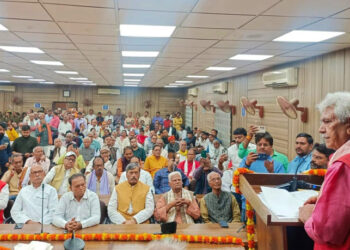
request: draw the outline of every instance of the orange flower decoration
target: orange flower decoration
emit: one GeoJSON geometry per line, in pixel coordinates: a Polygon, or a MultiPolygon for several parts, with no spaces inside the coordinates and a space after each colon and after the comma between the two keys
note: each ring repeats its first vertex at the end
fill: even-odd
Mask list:
{"type": "MultiPolygon", "coordinates": [[[[85,241],[146,241],[159,240],[165,238],[170,238],[177,239],[181,241],[189,242],[194,243],[201,243],[203,242],[213,244],[233,244],[244,245],[242,239],[231,236],[225,236],[219,237],[213,236],[191,235],[158,235],[143,233],[145,234],[118,234],[101,233],[97,234],[76,234],[76,237],[84,240],[85,241]]],[[[52,241],[63,241],[69,238],[71,238],[72,234],[50,234],[44,233],[39,235],[29,234],[0,234],[0,241],[14,241],[18,240],[25,241],[39,240],[52,241]]],[[[0,250],[2,250],[1,246],[0,250]]]]}
{"type": "Polygon", "coordinates": [[[239,189],[239,178],[240,174],[250,173],[254,173],[255,172],[246,168],[237,168],[234,173],[233,178],[233,186],[235,187],[236,191],[236,193],[241,194],[240,190],[239,189]]]}
{"type": "Polygon", "coordinates": [[[325,176],[327,171],[327,169],[312,169],[308,170],[304,172],[303,173],[303,174],[312,175],[321,176],[325,176]]]}

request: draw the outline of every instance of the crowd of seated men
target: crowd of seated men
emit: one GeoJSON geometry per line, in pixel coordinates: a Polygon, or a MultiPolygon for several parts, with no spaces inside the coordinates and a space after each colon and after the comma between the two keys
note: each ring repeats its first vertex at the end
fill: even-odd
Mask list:
{"type": "Polygon", "coordinates": [[[205,131],[186,129],[180,112],[161,117],[159,111],[152,119],[146,110],[142,117],[138,112],[134,117],[131,112],[124,116],[119,108],[113,116],[110,111],[103,117],[100,111],[96,116],[92,109],[85,115],[82,110],[73,110],[66,111],[61,110],[36,112],[29,111],[20,122],[13,122],[7,114],[0,123],[0,168],[1,172],[0,197],[1,223],[41,223],[42,198],[44,202],[44,224],[50,224],[72,231],[102,223],[127,224],[156,223],[176,221],[178,223],[202,223],[237,222],[243,219],[242,197],[232,187],[233,171],[239,167],[248,168],[258,173],[302,173],[311,168],[327,168],[329,157],[334,151],[323,144],[315,143],[311,135],[304,133],[296,134],[295,145],[296,158],[289,161],[287,156],[274,149],[274,138],[269,132],[259,133],[256,125],[249,126],[248,131],[244,128],[235,128],[232,143],[226,148],[218,136],[218,130],[212,129],[209,133],[205,131]],[[108,197],[108,201],[102,201],[103,197],[108,197]]]}

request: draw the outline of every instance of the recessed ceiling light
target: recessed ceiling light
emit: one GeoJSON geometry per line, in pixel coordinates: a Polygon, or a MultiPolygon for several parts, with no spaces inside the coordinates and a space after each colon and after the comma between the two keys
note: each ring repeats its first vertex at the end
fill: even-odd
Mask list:
{"type": "Polygon", "coordinates": [[[170,37],[174,31],[176,27],[177,26],[166,26],[146,25],[135,25],[121,24],[120,27],[120,35],[122,36],[137,37],[170,37]]]}
{"type": "Polygon", "coordinates": [[[12,52],[27,53],[38,53],[43,54],[44,52],[38,48],[34,47],[25,47],[9,46],[0,46],[0,50],[1,49],[8,52],[12,52]]]}
{"type": "Polygon", "coordinates": [[[232,60],[246,60],[259,61],[267,59],[273,57],[273,55],[262,55],[246,54],[239,54],[237,55],[236,55],[230,58],[232,60]]]}
{"type": "Polygon", "coordinates": [[[188,75],[187,78],[207,78],[210,76],[196,75],[188,75]]]}
{"type": "Polygon", "coordinates": [[[122,56],[125,57],[157,57],[159,53],[158,51],[122,51],[122,56]]]}
{"type": "Polygon", "coordinates": [[[148,68],[152,65],[146,64],[123,64],[122,67],[125,68],[148,68]]]}
{"type": "Polygon", "coordinates": [[[141,84],[138,82],[124,82],[124,84],[141,84]]]}
{"type": "Polygon", "coordinates": [[[126,84],[123,86],[132,87],[138,87],[138,85],[132,85],[126,84]]]}
{"type": "Polygon", "coordinates": [[[0,72],[9,72],[9,70],[4,69],[0,69],[0,72]]]}
{"type": "Polygon", "coordinates": [[[90,83],[86,82],[81,84],[86,85],[88,85],[93,86],[97,84],[92,82],[90,83]]]}
{"type": "Polygon", "coordinates": [[[88,80],[88,78],[78,77],[71,77],[68,79],[75,80],[88,80]]]}
{"type": "Polygon", "coordinates": [[[28,79],[29,81],[38,82],[44,82],[47,80],[41,79],[28,79]]]}
{"type": "Polygon", "coordinates": [[[79,82],[84,83],[82,82],[88,83],[92,83],[92,81],[83,80],[79,81],[76,82],[79,82]]]}
{"type": "Polygon", "coordinates": [[[7,80],[0,80],[0,83],[11,83],[11,81],[7,80]]]}
{"type": "Polygon", "coordinates": [[[138,79],[124,79],[124,81],[129,82],[139,82],[142,80],[138,79]]]}
{"type": "Polygon", "coordinates": [[[178,86],[171,85],[168,85],[164,86],[164,88],[177,88],[178,86]]]}
{"type": "Polygon", "coordinates": [[[123,73],[124,76],[128,76],[141,77],[145,75],[142,73],[123,73]]]}
{"type": "Polygon", "coordinates": [[[281,36],[273,40],[273,41],[280,42],[319,42],[345,34],[345,32],[339,32],[319,31],[299,30],[294,30],[281,36]]]}
{"type": "Polygon", "coordinates": [[[29,61],[35,64],[44,65],[62,66],[64,65],[64,64],[58,61],[44,61],[34,60],[29,61]]]}
{"type": "Polygon", "coordinates": [[[236,69],[235,67],[209,67],[207,68],[206,69],[206,70],[215,71],[230,71],[236,69]]]}
{"type": "Polygon", "coordinates": [[[193,81],[175,81],[175,83],[193,83],[193,81]]]}
{"type": "Polygon", "coordinates": [[[53,82],[39,82],[42,84],[56,84],[53,82]]]}
{"type": "Polygon", "coordinates": [[[182,86],[185,84],[181,83],[171,83],[168,85],[173,86],[182,86]]]}
{"type": "Polygon", "coordinates": [[[34,78],[31,76],[24,76],[18,75],[14,75],[11,77],[17,78],[21,78],[25,79],[34,78]]]}
{"type": "Polygon", "coordinates": [[[8,31],[8,30],[4,25],[0,24],[0,31],[8,31]]]}
{"type": "Polygon", "coordinates": [[[71,74],[76,75],[80,73],[73,71],[55,71],[55,73],[62,74],[71,74]]]}

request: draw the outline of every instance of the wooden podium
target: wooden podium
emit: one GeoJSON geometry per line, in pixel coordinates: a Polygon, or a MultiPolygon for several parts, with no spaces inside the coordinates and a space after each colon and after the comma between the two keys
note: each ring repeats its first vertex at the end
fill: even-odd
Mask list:
{"type": "MultiPolygon", "coordinates": [[[[303,227],[303,223],[299,222],[297,219],[293,220],[282,220],[273,215],[261,200],[257,194],[261,192],[261,186],[265,186],[274,187],[274,186],[286,183],[292,180],[293,175],[287,174],[240,174],[240,190],[245,197],[247,201],[249,201],[256,213],[256,228],[258,243],[258,250],[288,250],[287,226],[292,226],[303,227]]],[[[303,180],[312,184],[321,185],[323,181],[324,177],[308,175],[297,175],[298,180],[303,180]]]]}

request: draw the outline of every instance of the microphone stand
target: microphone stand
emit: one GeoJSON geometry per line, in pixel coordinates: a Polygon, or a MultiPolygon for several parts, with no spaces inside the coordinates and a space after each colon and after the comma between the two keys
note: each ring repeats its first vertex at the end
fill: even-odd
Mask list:
{"type": "Polygon", "coordinates": [[[307,157],[307,155],[298,165],[292,178],[292,180],[286,183],[276,186],[276,188],[283,189],[284,189],[290,192],[296,191],[298,189],[305,189],[320,190],[321,186],[306,182],[302,180],[298,180],[297,177],[298,170],[307,157]]]}
{"type": "Polygon", "coordinates": [[[42,214],[41,219],[41,234],[43,233],[43,229],[44,221],[43,222],[44,214],[44,184],[42,184],[42,211],[41,216],[42,214]]]}

